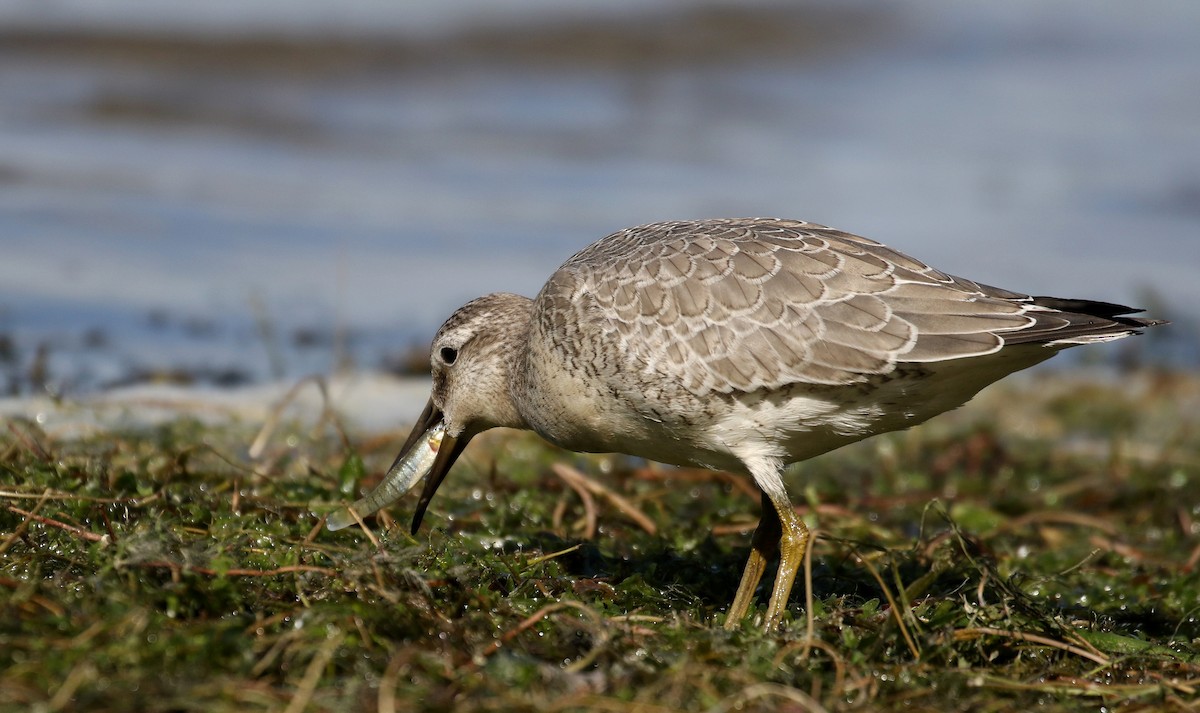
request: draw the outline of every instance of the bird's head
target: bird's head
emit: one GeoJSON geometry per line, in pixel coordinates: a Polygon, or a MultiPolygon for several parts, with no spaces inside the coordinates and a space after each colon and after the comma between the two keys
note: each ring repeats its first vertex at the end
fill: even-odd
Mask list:
{"type": "MultiPolygon", "coordinates": [[[[514,404],[509,385],[509,375],[518,367],[525,350],[530,326],[531,299],[514,294],[496,293],[473,300],[454,312],[436,333],[431,348],[432,393],[428,402],[384,480],[370,493],[352,506],[359,516],[365,516],[395,501],[424,476],[428,476],[414,515],[411,531],[415,533],[433,496],[457,458],[474,435],[494,427],[527,427],[514,404]]],[[[340,513],[328,521],[334,530],[354,521],[347,516],[340,513]]]]}
{"type": "Polygon", "coordinates": [[[430,403],[442,417],[447,437],[465,440],[482,431],[495,427],[524,427],[524,421],[517,411],[510,393],[509,377],[525,347],[530,324],[531,300],[515,294],[495,293],[473,300],[457,310],[439,329],[433,340],[430,357],[433,384],[430,403]]]}

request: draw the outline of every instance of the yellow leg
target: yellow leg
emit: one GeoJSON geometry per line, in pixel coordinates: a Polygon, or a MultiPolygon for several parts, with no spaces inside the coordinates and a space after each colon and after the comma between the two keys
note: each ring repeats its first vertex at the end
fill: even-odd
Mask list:
{"type": "Polygon", "coordinates": [[[779,549],[781,529],[776,507],[764,493],[762,499],[762,513],[760,522],[752,537],[750,554],[738,589],[724,623],[724,628],[728,630],[735,628],[747,613],[753,600],[755,591],[770,558],[779,549]]]}
{"type": "Polygon", "coordinates": [[[770,499],[779,518],[781,533],[779,541],[780,562],[769,603],[764,628],[769,632],[777,627],[787,606],[789,596],[804,556],[810,534],[807,527],[797,515],[785,493],[770,499]]]}

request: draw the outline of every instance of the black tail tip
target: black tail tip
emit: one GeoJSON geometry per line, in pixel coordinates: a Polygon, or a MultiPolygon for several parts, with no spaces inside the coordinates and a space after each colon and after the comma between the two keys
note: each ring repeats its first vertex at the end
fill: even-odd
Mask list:
{"type": "Polygon", "coordinates": [[[1037,296],[1032,299],[1035,305],[1062,312],[1087,315],[1104,319],[1120,324],[1138,328],[1145,328],[1169,324],[1168,320],[1134,317],[1128,315],[1143,313],[1144,309],[1108,302],[1079,299],[1068,299],[1045,296],[1037,296]]]}

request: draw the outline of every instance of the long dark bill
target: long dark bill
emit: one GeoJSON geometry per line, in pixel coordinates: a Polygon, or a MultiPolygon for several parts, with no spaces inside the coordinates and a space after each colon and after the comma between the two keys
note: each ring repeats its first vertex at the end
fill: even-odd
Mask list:
{"type": "MultiPolygon", "coordinates": [[[[469,436],[456,438],[446,435],[443,439],[430,471],[426,478],[422,493],[414,513],[411,529],[413,535],[417,532],[426,511],[439,486],[469,441],[469,436]]],[[[430,399],[392,466],[393,467],[403,459],[426,432],[443,420],[443,414],[430,399]]]]}
{"type": "Polygon", "coordinates": [[[387,472],[392,472],[397,466],[409,453],[413,447],[423,435],[443,419],[443,415],[430,398],[395,459],[387,472]]]}

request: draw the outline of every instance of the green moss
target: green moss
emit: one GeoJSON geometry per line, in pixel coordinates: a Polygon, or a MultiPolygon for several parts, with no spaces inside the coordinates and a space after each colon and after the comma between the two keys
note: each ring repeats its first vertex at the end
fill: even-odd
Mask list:
{"type": "Polygon", "coordinates": [[[719,626],[740,575],[757,500],[730,479],[650,467],[632,459],[570,455],[526,435],[500,434],[480,441],[443,487],[418,535],[408,534],[409,498],[370,522],[378,545],[357,528],[334,534],[317,527],[320,516],[376,479],[392,454],[347,452],[340,439],[283,438],[255,464],[242,457],[254,429],[180,421],[156,429],[58,441],[21,422],[0,437],[3,508],[0,512],[0,710],[224,711],[413,709],[434,711],[791,709],[983,710],[1171,705],[1187,699],[1200,670],[1200,493],[1200,444],[1196,444],[1195,380],[1181,378],[1170,386],[1131,393],[1103,385],[1049,389],[1043,384],[990,398],[1043,414],[1037,433],[1007,426],[1007,408],[987,406],[804,464],[789,475],[805,518],[820,529],[812,566],[813,638],[809,640],[802,575],[782,630],[766,634],[749,621],[729,633],[719,626]],[[657,528],[653,535],[604,497],[593,496],[598,536],[586,542],[584,502],[550,468],[554,462],[571,463],[639,508],[657,528]]]}

